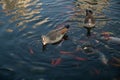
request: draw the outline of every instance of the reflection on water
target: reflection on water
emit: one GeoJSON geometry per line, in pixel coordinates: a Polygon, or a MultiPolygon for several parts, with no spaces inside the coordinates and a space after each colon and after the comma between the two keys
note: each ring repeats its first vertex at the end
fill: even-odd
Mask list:
{"type": "MultiPolygon", "coordinates": [[[[3,6],[3,10],[5,10],[6,15],[9,16],[10,14],[11,17],[9,21],[10,21],[12,25],[13,22],[17,22],[16,25],[18,27],[22,27],[18,29],[20,30],[19,31],[23,30],[28,27],[27,24],[31,22],[40,18],[42,17],[40,15],[38,16],[34,16],[40,14],[41,10],[43,9],[41,8],[40,8],[42,4],[43,3],[37,3],[40,1],[38,0],[33,1],[29,0],[19,0],[13,1],[15,0],[11,1],[7,0],[3,0],[2,2],[3,6]],[[35,9],[28,8],[31,7],[35,9]]],[[[12,29],[11,32],[10,29],[7,30],[10,31],[11,33],[12,29]]],[[[44,22],[45,21],[41,22],[44,23],[44,22]]]]}
{"type": "Polygon", "coordinates": [[[0,60],[0,79],[5,80],[74,80],[119,80],[119,67],[110,64],[115,61],[113,57],[120,58],[120,50],[118,44],[112,44],[105,41],[102,41],[98,39],[100,37],[100,33],[106,31],[113,33],[111,36],[120,37],[119,27],[120,21],[119,16],[120,18],[119,11],[119,1],[117,0],[79,0],[0,0],[0,60]],[[47,45],[46,50],[42,51],[41,35],[45,34],[54,29],[59,28],[68,23],[71,25],[70,29],[67,34],[68,35],[68,39],[61,42],[61,43],[54,45],[47,45]],[[96,20],[96,27],[91,30],[91,36],[86,38],[86,29],[83,28],[83,24],[85,17],[85,9],[89,9],[93,11],[93,15],[96,20]]]}

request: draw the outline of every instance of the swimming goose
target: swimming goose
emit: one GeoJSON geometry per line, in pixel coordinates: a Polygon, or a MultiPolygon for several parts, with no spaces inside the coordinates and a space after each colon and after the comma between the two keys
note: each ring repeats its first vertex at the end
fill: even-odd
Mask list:
{"type": "Polygon", "coordinates": [[[67,32],[70,26],[71,25],[66,25],[62,28],[53,30],[48,33],[49,34],[43,35],[41,36],[42,40],[43,47],[44,46],[47,44],[53,44],[58,42],[62,40],[64,36],[67,32]]]}
{"type": "Polygon", "coordinates": [[[95,27],[95,20],[93,16],[93,12],[92,11],[87,9],[86,12],[86,16],[84,22],[84,27],[87,28],[91,28],[95,27]]]}

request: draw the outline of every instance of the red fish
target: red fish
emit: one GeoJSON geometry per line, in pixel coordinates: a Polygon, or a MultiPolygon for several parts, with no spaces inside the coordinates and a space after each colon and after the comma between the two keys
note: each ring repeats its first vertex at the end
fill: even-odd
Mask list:
{"type": "Polygon", "coordinates": [[[55,61],[53,58],[51,64],[54,65],[55,61]]]}
{"type": "Polygon", "coordinates": [[[72,52],[64,51],[60,51],[61,54],[72,54],[72,52]]]}
{"type": "Polygon", "coordinates": [[[34,53],[32,49],[33,48],[29,48],[30,54],[34,54],[34,53]]]}
{"type": "Polygon", "coordinates": [[[83,61],[88,60],[86,58],[82,58],[77,56],[74,58],[77,60],[83,61]]]}
{"type": "Polygon", "coordinates": [[[58,58],[55,63],[55,65],[61,64],[60,63],[62,59],[60,58],[58,58]]]}
{"type": "Polygon", "coordinates": [[[94,71],[97,75],[101,73],[100,72],[98,69],[94,68],[94,71]]]}
{"type": "Polygon", "coordinates": [[[55,60],[53,58],[51,64],[55,66],[59,64],[60,64],[62,59],[60,58],[59,58],[55,60]]]}

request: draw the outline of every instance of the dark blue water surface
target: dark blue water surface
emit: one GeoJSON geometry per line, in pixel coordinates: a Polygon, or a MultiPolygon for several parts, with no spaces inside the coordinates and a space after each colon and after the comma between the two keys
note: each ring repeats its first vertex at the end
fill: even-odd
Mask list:
{"type": "MultiPolygon", "coordinates": [[[[120,67],[112,65],[113,61],[113,57],[116,57],[120,59],[120,44],[115,44],[104,41],[98,40],[93,36],[96,36],[102,32],[108,32],[112,33],[112,36],[116,37],[120,37],[120,0],[87,0],[93,2],[93,3],[97,2],[97,4],[93,5],[90,4],[84,0],[0,0],[0,80],[120,80],[119,75],[120,77],[120,67]],[[42,52],[41,35],[45,34],[52,30],[60,27],[66,24],[70,24],[70,29],[67,34],[69,39],[55,45],[47,45],[46,49],[42,52]],[[86,30],[83,26],[83,21],[85,17],[85,10],[90,7],[93,11],[96,21],[96,26],[91,32],[92,37],[86,37],[86,30]],[[99,53],[105,56],[105,60],[100,57],[99,53]],[[107,64],[103,62],[107,60],[107,64]]],[[[120,65],[120,60],[118,64],[120,65]]]]}

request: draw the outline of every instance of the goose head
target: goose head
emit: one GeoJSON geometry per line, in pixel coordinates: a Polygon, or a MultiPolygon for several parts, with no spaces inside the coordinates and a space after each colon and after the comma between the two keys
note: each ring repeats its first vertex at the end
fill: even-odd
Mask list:
{"type": "Polygon", "coordinates": [[[44,46],[49,43],[49,41],[48,37],[47,37],[44,35],[42,35],[41,38],[42,38],[42,42],[43,46],[44,46]]]}
{"type": "Polygon", "coordinates": [[[86,16],[91,15],[93,14],[92,10],[90,10],[86,9],[86,16]]]}
{"type": "Polygon", "coordinates": [[[94,13],[90,10],[86,10],[86,16],[84,21],[85,27],[86,27],[90,28],[95,27],[95,20],[93,14],[94,13]]]}
{"type": "Polygon", "coordinates": [[[68,24],[64,26],[66,27],[64,28],[68,28],[67,29],[71,26],[68,24]]]}

